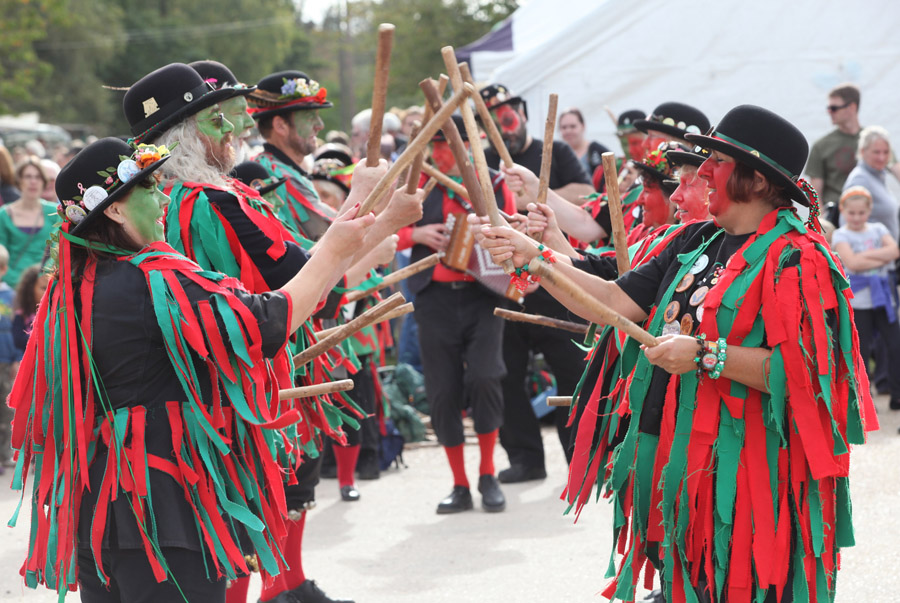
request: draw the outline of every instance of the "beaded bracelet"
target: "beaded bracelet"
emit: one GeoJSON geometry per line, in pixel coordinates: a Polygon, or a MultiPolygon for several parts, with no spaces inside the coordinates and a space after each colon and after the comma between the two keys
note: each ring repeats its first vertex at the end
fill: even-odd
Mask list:
{"type": "Polygon", "coordinates": [[[724,365],[727,358],[727,343],[724,338],[719,338],[716,343],[706,342],[702,334],[697,340],[699,346],[697,355],[694,360],[698,367],[697,372],[699,377],[706,373],[713,379],[718,379],[724,369],[724,365]]]}
{"type": "MultiPolygon", "coordinates": [[[[515,273],[511,277],[511,282],[520,293],[525,291],[529,284],[540,283],[540,277],[529,272],[529,264],[525,263],[522,267],[515,269],[515,273]]],[[[542,244],[538,244],[538,250],[541,254],[537,256],[531,261],[538,261],[542,260],[553,264],[557,261],[551,249],[547,248],[542,244]]]]}
{"type": "Polygon", "coordinates": [[[724,338],[719,338],[717,342],[717,352],[716,354],[717,362],[714,368],[710,373],[710,378],[717,379],[721,376],[727,356],[727,343],[724,338]]]}

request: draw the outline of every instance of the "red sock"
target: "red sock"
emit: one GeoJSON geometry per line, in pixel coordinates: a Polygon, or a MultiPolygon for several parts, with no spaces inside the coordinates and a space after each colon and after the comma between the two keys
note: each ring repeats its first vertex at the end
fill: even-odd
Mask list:
{"type": "Polygon", "coordinates": [[[280,594],[298,587],[306,580],[302,564],[302,542],[306,516],[306,511],[298,521],[287,521],[288,530],[286,538],[281,544],[281,550],[287,565],[290,569],[285,569],[280,575],[275,577],[273,583],[269,586],[263,585],[260,600],[264,602],[272,600],[280,594]]]}
{"type": "Polygon", "coordinates": [[[354,474],[361,446],[357,445],[342,447],[335,444],[332,448],[335,456],[337,469],[337,476],[339,487],[348,486],[355,484],[354,474]]]}
{"type": "Polygon", "coordinates": [[[249,584],[250,580],[250,576],[238,577],[226,591],[226,603],[246,603],[249,584]]]}
{"type": "Polygon", "coordinates": [[[462,486],[468,488],[469,483],[466,477],[464,455],[464,444],[452,447],[444,447],[453,475],[454,481],[454,486],[462,486]]]}
{"type": "Polygon", "coordinates": [[[479,475],[494,475],[495,471],[494,462],[494,450],[498,434],[496,429],[491,432],[483,434],[477,434],[480,450],[480,471],[479,475]]]}

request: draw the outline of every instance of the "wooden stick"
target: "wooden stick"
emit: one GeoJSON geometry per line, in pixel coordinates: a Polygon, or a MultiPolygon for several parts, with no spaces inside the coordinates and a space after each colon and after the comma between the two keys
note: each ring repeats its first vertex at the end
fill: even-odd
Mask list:
{"type": "MultiPolygon", "coordinates": [[[[443,98],[450,80],[449,76],[443,73],[439,75],[439,77],[437,86],[439,95],[443,100],[443,98]]],[[[476,93],[473,97],[477,95],[477,88],[476,93]]],[[[473,88],[476,87],[472,83],[473,88]]]]}
{"type": "Polygon", "coordinates": [[[352,379],[345,379],[336,381],[281,390],[279,392],[279,400],[286,400],[294,398],[305,398],[338,392],[351,390],[355,387],[352,379]]]}
{"type": "Polygon", "coordinates": [[[572,405],[572,396],[548,396],[547,401],[547,405],[551,407],[568,407],[572,405]]]}
{"type": "Polygon", "coordinates": [[[587,325],[559,319],[544,316],[513,311],[497,307],[494,311],[494,315],[515,322],[522,322],[559,329],[581,334],[587,333],[588,329],[587,325]]]}
{"type": "MultiPolygon", "coordinates": [[[[549,185],[550,174],[552,159],[553,139],[554,135],[558,101],[558,96],[554,93],[550,93],[548,113],[546,120],[542,150],[542,156],[538,189],[536,203],[541,204],[546,203],[549,185]]],[[[539,232],[534,234],[534,239],[540,243],[543,236],[543,232],[539,232]]]]}
{"type": "Polygon", "coordinates": [[[303,366],[317,356],[326,352],[339,343],[402,304],[406,301],[401,292],[397,293],[345,324],[337,331],[307,348],[293,358],[296,367],[303,366]]]}
{"type": "MultiPolygon", "coordinates": [[[[413,302],[408,302],[398,307],[371,324],[377,324],[398,318],[414,311],[414,307],[413,302]]],[[[328,336],[334,332],[341,328],[342,324],[337,326],[322,330],[314,333],[316,339],[321,339],[328,336]]]]}
{"type": "Polygon", "coordinates": [[[607,202],[609,206],[611,223],[613,230],[612,234],[619,276],[629,271],[630,267],[622,207],[614,152],[604,152],[602,156],[602,162],[607,190],[607,202]]]}
{"type": "Polygon", "coordinates": [[[625,317],[587,293],[572,280],[552,267],[547,261],[536,261],[529,263],[531,273],[547,280],[573,297],[580,304],[588,308],[602,319],[598,321],[607,324],[624,332],[648,347],[654,347],[659,344],[656,338],[625,317]]]}
{"type": "MultiPolygon", "coordinates": [[[[410,167],[406,177],[406,192],[409,194],[414,194],[417,188],[422,166],[424,162],[424,152],[420,152],[416,156],[410,167]]],[[[409,140],[411,143],[418,135],[423,123],[417,120],[414,123],[409,140]]]]}
{"type": "Polygon", "coordinates": [[[411,142],[404,151],[391,166],[388,171],[378,182],[363,202],[357,215],[364,215],[372,210],[382,199],[389,189],[391,185],[411,163],[417,154],[423,150],[436,132],[450,116],[453,112],[467,97],[475,92],[474,87],[467,85],[466,87],[455,92],[451,98],[429,122],[423,126],[417,139],[411,142]]]}
{"type": "Polygon", "coordinates": [[[470,199],[467,189],[462,185],[443,173],[433,166],[427,163],[423,163],[422,170],[425,174],[437,181],[437,183],[452,191],[456,194],[468,200],[470,199]]]}
{"type": "Polygon", "coordinates": [[[378,33],[378,44],[376,58],[372,99],[371,116],[367,146],[366,166],[371,167],[379,165],[382,130],[390,65],[393,37],[395,26],[387,23],[379,24],[378,33]]]}
{"type": "MultiPolygon", "coordinates": [[[[441,129],[454,157],[461,174],[465,188],[469,191],[469,199],[477,215],[485,215],[484,202],[478,180],[464,143],[455,122],[448,117],[443,124],[441,129]]],[[[420,87],[425,95],[427,101],[435,112],[441,109],[441,101],[433,81],[429,80],[420,81],[420,87]]]]}
{"type": "Polygon", "coordinates": [[[424,197],[425,198],[429,197],[428,196],[435,187],[437,182],[434,178],[430,178],[423,187],[424,197]]]}
{"type": "Polygon", "coordinates": [[[442,253],[435,253],[396,271],[385,277],[382,282],[368,289],[352,291],[345,296],[345,300],[348,302],[356,301],[397,283],[411,276],[436,265],[439,261],[442,253]]]}
{"type": "MultiPolygon", "coordinates": [[[[477,94],[472,97],[475,101],[475,105],[481,119],[483,127],[492,145],[506,167],[509,168],[514,165],[511,155],[503,140],[500,132],[480,94],[477,94]]],[[[464,63],[459,66],[463,79],[474,86],[476,85],[473,80],[467,64],[464,63]]]]}
{"type": "MultiPolygon", "coordinates": [[[[424,150],[417,155],[410,169],[407,181],[407,192],[411,194],[415,192],[415,189],[410,190],[414,183],[418,183],[419,175],[422,166],[425,162],[424,159],[425,155],[424,150]]],[[[438,88],[439,97],[443,98],[449,79],[445,74],[441,74],[439,79],[438,88]]],[[[434,113],[431,104],[426,102],[422,122],[424,123],[429,121],[434,113]]],[[[410,138],[411,142],[419,132],[414,130],[413,134],[410,138]]]]}
{"type": "MultiPolygon", "coordinates": [[[[479,213],[479,215],[487,215],[492,226],[500,226],[505,224],[499,214],[483,147],[480,142],[480,131],[474,117],[472,109],[468,101],[460,105],[460,111],[470,143],[469,147],[472,155],[484,203],[484,209],[486,213],[479,213]]],[[[441,51],[453,89],[461,89],[464,84],[457,61],[454,50],[452,46],[444,46],[441,51]]],[[[470,198],[473,191],[469,188],[470,198]]]]}

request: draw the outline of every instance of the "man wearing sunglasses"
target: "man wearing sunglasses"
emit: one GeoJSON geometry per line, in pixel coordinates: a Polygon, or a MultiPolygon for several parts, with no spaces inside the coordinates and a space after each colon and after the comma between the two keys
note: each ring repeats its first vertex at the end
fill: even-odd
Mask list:
{"type": "Polygon", "coordinates": [[[860,90],[853,84],[842,84],[830,91],[826,108],[836,129],[817,141],[811,149],[806,169],[810,182],[819,194],[823,208],[836,203],[840,197],[843,185],[849,173],[857,163],[856,156],[859,133],[862,129],[858,117],[860,98],[860,90]]]}

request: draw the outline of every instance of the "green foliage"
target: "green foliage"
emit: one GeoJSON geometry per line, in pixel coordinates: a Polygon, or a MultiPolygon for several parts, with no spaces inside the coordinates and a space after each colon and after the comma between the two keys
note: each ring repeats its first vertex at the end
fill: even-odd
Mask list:
{"type": "Polygon", "coordinates": [[[34,0],[0,0],[0,80],[0,113],[12,110],[17,102],[27,102],[38,79],[51,71],[51,67],[39,59],[33,44],[46,36],[45,29],[48,22],[59,16],[61,2],[34,0]]]}

